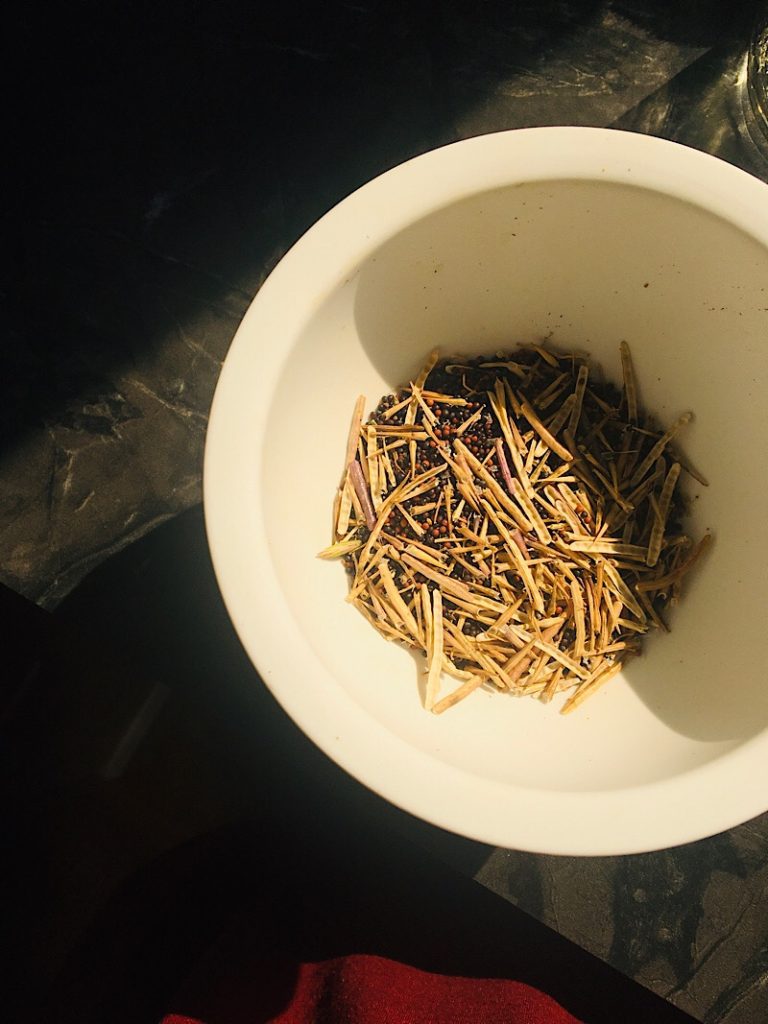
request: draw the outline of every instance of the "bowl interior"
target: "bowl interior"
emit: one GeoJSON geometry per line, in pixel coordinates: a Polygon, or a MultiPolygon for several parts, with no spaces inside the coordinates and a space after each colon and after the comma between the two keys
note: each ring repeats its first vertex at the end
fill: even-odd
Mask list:
{"type": "MultiPolygon", "coordinates": [[[[260,492],[269,549],[280,588],[299,631],[340,690],[385,730],[432,758],[472,775],[533,790],[580,791],[615,790],[665,780],[722,757],[766,729],[768,716],[762,652],[767,545],[763,517],[767,494],[764,452],[768,434],[768,413],[761,393],[766,381],[768,310],[768,250],[753,237],[701,208],[661,192],[602,180],[558,180],[495,188],[452,203],[399,231],[345,272],[310,311],[294,337],[266,415],[260,492]],[[447,354],[486,353],[547,337],[558,348],[587,351],[619,383],[619,341],[630,342],[644,406],[667,424],[687,409],[696,416],[681,441],[687,456],[710,479],[708,489],[687,478],[693,535],[712,529],[716,541],[670,616],[672,633],[653,636],[625,672],[569,717],[535,701],[480,692],[439,718],[421,710],[421,659],[381,639],[344,599],[347,585],[343,567],[314,558],[330,539],[331,509],[353,403],[364,392],[371,409],[382,393],[412,377],[433,345],[447,354]]],[[[312,679],[296,679],[296,688],[316,686],[312,679]]]]}

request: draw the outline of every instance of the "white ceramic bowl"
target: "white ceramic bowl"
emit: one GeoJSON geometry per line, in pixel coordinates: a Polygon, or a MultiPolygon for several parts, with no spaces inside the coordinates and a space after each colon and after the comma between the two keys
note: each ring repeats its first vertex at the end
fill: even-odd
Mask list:
{"type": "Polygon", "coordinates": [[[591,855],[643,851],[697,839],[745,820],[768,808],[768,684],[766,676],[768,573],[766,454],[768,443],[768,187],[718,159],[654,138],[597,129],[541,128],[473,138],[418,157],[365,185],[322,218],[288,253],[257,294],[228,353],[213,405],[205,461],[205,510],[211,550],[222,593],[241,640],[266,683],[292,718],[326,753],[371,789],[425,820],[489,843],[542,852],[591,855]],[[716,543],[672,616],[672,634],[650,638],[643,656],[570,717],[536,701],[480,692],[439,718],[420,707],[415,658],[379,637],[345,599],[346,579],[342,566],[314,558],[330,537],[331,508],[354,399],[363,391],[372,404],[394,385],[408,380],[435,344],[449,352],[482,353],[547,336],[556,346],[586,349],[619,381],[619,340],[631,344],[645,406],[667,420],[690,408],[696,416],[683,441],[689,456],[710,477],[710,488],[693,487],[693,532],[713,529],[716,543]]]}

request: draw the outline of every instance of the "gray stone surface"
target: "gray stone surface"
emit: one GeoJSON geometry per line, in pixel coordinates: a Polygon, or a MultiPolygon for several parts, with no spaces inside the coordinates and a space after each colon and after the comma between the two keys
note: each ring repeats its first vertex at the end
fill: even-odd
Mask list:
{"type": "Polygon", "coordinates": [[[768,818],[764,816],[712,839],[667,851],[630,857],[582,858],[544,857],[505,850],[495,850],[476,874],[477,880],[706,1023],[755,1024],[768,1019],[768,920],[768,818]]]}
{"type": "MultiPolygon", "coordinates": [[[[0,581],[51,609],[94,565],[159,522],[199,501],[203,436],[220,360],[248,303],[279,256],[318,216],[358,185],[402,160],[432,147],[487,131],[542,124],[611,125],[705,54],[724,28],[714,4],[682,16],[653,4],[565,2],[509,4],[421,3],[395,13],[370,1],[329,7],[289,5],[241,31],[209,4],[180,33],[170,11],[153,29],[155,45],[130,63],[143,38],[101,39],[105,65],[57,80],[59,107],[35,126],[20,187],[25,198],[15,225],[21,255],[0,298],[9,340],[0,366],[5,384],[0,465],[0,581]],[[110,46],[120,51],[120,65],[110,74],[110,46]]],[[[658,129],[647,117],[640,130],[658,129]]]]}

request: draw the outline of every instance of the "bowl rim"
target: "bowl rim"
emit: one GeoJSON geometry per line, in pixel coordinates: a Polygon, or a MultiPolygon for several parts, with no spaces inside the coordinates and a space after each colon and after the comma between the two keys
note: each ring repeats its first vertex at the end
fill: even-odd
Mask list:
{"type": "Polygon", "coordinates": [[[488,844],[540,853],[595,856],[645,852],[705,838],[748,820],[768,809],[768,797],[755,779],[756,758],[768,758],[768,733],[759,734],[714,760],[667,779],[622,789],[582,792],[542,791],[474,776],[410,746],[354,704],[314,654],[295,623],[271,561],[259,487],[263,465],[261,446],[242,439],[264,436],[271,393],[290,351],[274,339],[292,339],[326,295],[374,250],[412,222],[469,195],[523,182],[583,179],[638,186],[702,207],[768,247],[768,185],[715,157],[666,140],[613,129],[571,127],[518,129],[473,137],[419,155],[369,181],[328,211],[294,244],[263,283],[241,321],[223,365],[212,403],[204,453],[203,494],[206,529],[213,566],[226,608],[245,649],[267,687],[295,723],[327,755],[361,783],[399,807],[441,828],[488,844]],[[253,378],[254,337],[271,337],[273,344],[259,348],[258,376],[253,378]],[[294,684],[311,674],[313,686],[294,684]]]}

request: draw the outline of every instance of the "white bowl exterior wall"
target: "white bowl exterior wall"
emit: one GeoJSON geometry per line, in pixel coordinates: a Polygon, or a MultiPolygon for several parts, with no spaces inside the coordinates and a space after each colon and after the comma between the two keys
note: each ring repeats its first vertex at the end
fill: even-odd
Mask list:
{"type": "Polygon", "coordinates": [[[224,596],[244,644],[280,702],[314,740],[357,777],[401,806],[448,828],[500,845],[567,853],[627,852],[667,845],[714,832],[765,808],[755,760],[767,761],[768,698],[761,658],[768,551],[763,522],[768,415],[763,397],[768,355],[768,188],[718,161],[658,140],[596,130],[547,129],[488,136],[429,154],[374,181],[337,207],[301,240],[266,283],[245,319],[227,361],[214,406],[205,473],[206,512],[213,555],[224,596]],[[711,479],[709,489],[688,480],[694,534],[711,528],[717,541],[671,616],[673,633],[649,639],[644,656],[579,710],[566,718],[536,701],[479,693],[439,719],[424,712],[419,702],[420,659],[381,639],[345,600],[344,570],[313,557],[329,541],[331,508],[354,398],[365,392],[371,407],[392,386],[411,377],[433,344],[450,353],[482,353],[545,337],[558,348],[586,350],[619,382],[618,343],[626,339],[632,348],[644,405],[667,424],[689,408],[696,414],[682,441],[685,452],[711,479]]]}

